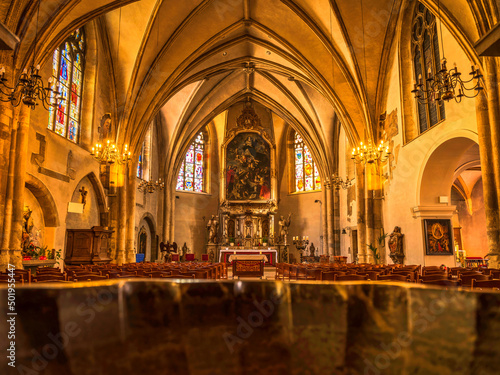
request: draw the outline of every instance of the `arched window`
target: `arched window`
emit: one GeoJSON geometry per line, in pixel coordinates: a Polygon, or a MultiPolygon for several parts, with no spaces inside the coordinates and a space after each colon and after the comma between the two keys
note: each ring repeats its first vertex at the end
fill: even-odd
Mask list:
{"type": "Polygon", "coordinates": [[[294,149],[295,185],[295,192],[312,191],[321,190],[321,181],[318,170],[313,160],[312,155],[308,147],[305,143],[300,135],[295,131],[294,140],[294,149]]]}
{"type": "MultiPolygon", "coordinates": [[[[412,27],[412,49],[415,77],[415,81],[419,82],[421,77],[425,90],[427,85],[426,78],[429,71],[434,75],[439,71],[441,66],[439,46],[439,36],[437,32],[436,19],[434,15],[422,4],[418,3],[415,10],[412,27]]],[[[445,112],[444,103],[441,99],[440,101],[430,101],[428,104],[417,102],[417,108],[420,134],[435,125],[445,118],[445,112]]]]}
{"type": "Polygon", "coordinates": [[[202,130],[196,137],[192,144],[190,145],[180,168],[177,181],[176,190],[183,191],[204,192],[205,161],[206,143],[206,135],[202,130]]]}
{"type": "Polygon", "coordinates": [[[73,142],[77,143],[80,135],[80,115],[84,65],[85,43],[83,29],[77,29],[63,42],[61,46],[54,51],[52,66],[53,89],[57,86],[64,100],[59,102],[58,107],[51,107],[49,111],[49,119],[48,128],[73,142]]]}

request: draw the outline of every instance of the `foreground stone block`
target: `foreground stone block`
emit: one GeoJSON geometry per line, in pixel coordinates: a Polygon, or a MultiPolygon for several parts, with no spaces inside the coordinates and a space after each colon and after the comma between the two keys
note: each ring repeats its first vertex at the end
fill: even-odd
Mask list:
{"type": "Polygon", "coordinates": [[[138,281],[134,280],[64,285],[51,285],[20,287],[16,289],[16,315],[9,315],[7,288],[0,289],[0,312],[5,320],[15,317],[15,367],[8,366],[9,324],[0,324],[0,374],[188,374],[192,375],[243,374],[456,374],[498,374],[500,364],[500,293],[437,289],[408,284],[340,283],[283,283],[279,281],[217,281],[191,280],[169,281],[138,281]]]}

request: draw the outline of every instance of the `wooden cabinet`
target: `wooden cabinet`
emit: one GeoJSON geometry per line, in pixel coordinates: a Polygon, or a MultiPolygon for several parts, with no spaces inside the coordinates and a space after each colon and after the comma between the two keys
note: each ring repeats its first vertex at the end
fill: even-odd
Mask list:
{"type": "Polygon", "coordinates": [[[90,229],[67,229],[66,238],[66,243],[65,264],[101,264],[108,263],[112,260],[108,256],[108,251],[112,234],[114,231],[95,226],[90,229]]]}

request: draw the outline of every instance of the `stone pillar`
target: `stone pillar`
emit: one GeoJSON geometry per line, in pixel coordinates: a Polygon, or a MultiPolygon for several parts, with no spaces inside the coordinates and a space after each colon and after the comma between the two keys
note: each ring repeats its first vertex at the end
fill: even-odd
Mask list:
{"type": "Polygon", "coordinates": [[[22,247],[22,231],[23,221],[24,199],[26,164],[28,156],[28,148],[30,115],[31,109],[27,106],[21,103],[17,121],[18,125],[17,129],[15,158],[14,179],[12,206],[12,225],[10,233],[10,263],[17,268],[22,268],[22,259],[21,255],[22,247]]]}
{"type": "MultiPolygon", "coordinates": [[[[379,243],[379,238],[381,235],[383,225],[382,218],[382,190],[380,174],[381,162],[377,160],[376,162],[367,164],[365,170],[367,184],[366,211],[367,244],[371,244],[377,248],[380,263],[385,263],[385,251],[379,243]]],[[[375,263],[374,253],[367,247],[368,262],[375,263]]]]}
{"type": "MultiPolygon", "coordinates": [[[[483,187],[483,191],[488,243],[488,253],[491,254],[489,267],[498,268],[499,262],[499,251],[500,231],[499,222],[500,218],[499,213],[499,201],[498,187],[496,184],[496,177],[500,172],[494,166],[493,155],[498,153],[499,144],[494,145],[492,142],[491,130],[495,124],[490,124],[488,105],[497,107],[498,103],[488,103],[485,93],[482,93],[476,97],[477,124],[483,187]]],[[[487,86],[495,91],[495,87],[491,87],[491,76],[487,73],[486,78],[487,86]]]]}
{"type": "Polygon", "coordinates": [[[366,228],[365,217],[365,183],[364,164],[357,164],[355,169],[356,175],[356,191],[357,213],[357,228],[358,250],[358,262],[363,263],[367,262],[366,228]]]}
{"type": "Polygon", "coordinates": [[[110,256],[112,263],[116,263],[117,256],[118,230],[118,207],[119,203],[117,187],[118,173],[118,165],[114,165],[109,168],[109,177],[108,175],[109,183],[108,197],[109,217],[108,224],[109,228],[113,231],[112,237],[110,243],[110,256]]]}
{"type": "Polygon", "coordinates": [[[116,234],[117,232],[116,242],[117,248],[116,257],[116,261],[118,265],[122,265],[125,261],[125,250],[127,227],[127,191],[126,186],[127,168],[126,164],[118,166],[118,171],[116,185],[118,201],[118,208],[117,227],[116,234]]]}
{"type": "MultiPolygon", "coordinates": [[[[12,223],[12,203],[14,188],[14,173],[16,158],[15,159],[16,150],[17,126],[11,119],[12,124],[10,134],[10,141],[8,145],[8,151],[3,154],[7,159],[7,170],[5,174],[5,191],[2,221],[3,226],[1,230],[0,255],[0,271],[7,269],[10,259],[9,251],[10,241],[10,234],[12,223]]],[[[2,151],[7,151],[5,146],[2,151]]],[[[2,102],[3,106],[8,105],[2,102]]],[[[2,177],[4,174],[2,170],[2,177]]],[[[4,113],[2,108],[1,112],[4,113]]]]}
{"type": "Polygon", "coordinates": [[[163,242],[170,241],[171,227],[171,218],[172,210],[171,212],[172,192],[173,187],[171,183],[166,183],[164,191],[164,208],[163,212],[164,216],[163,221],[163,242]]]}
{"type": "Polygon", "coordinates": [[[338,187],[333,190],[333,195],[334,217],[333,225],[334,243],[334,255],[341,256],[340,237],[340,192],[338,187]]]}
{"type": "Polygon", "coordinates": [[[125,256],[125,262],[130,263],[135,262],[135,250],[134,246],[135,238],[135,219],[136,197],[136,181],[135,168],[133,168],[134,163],[128,162],[126,168],[127,172],[126,197],[126,233],[125,256]]]}
{"type": "Polygon", "coordinates": [[[326,195],[327,217],[327,222],[328,244],[328,255],[333,258],[334,254],[334,218],[333,195],[332,186],[330,180],[326,180],[324,184],[326,191],[326,195]]]}
{"type": "Polygon", "coordinates": [[[322,213],[322,233],[323,237],[322,242],[322,254],[324,255],[328,255],[328,220],[327,215],[328,217],[327,208],[327,193],[326,186],[323,190],[323,197],[321,207],[322,213]]]}

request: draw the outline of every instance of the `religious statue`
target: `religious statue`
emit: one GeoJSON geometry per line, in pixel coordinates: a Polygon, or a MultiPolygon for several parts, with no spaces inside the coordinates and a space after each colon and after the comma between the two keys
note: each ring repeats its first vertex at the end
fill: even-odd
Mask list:
{"type": "Polygon", "coordinates": [[[81,197],[81,203],[83,206],[84,209],[87,201],[87,199],[88,191],[86,190],[84,186],[82,186],[79,190],[81,197]]]}
{"type": "Polygon", "coordinates": [[[189,248],[187,246],[186,242],[185,242],[181,249],[181,251],[180,256],[182,257],[184,255],[189,253],[189,248]]]}
{"type": "Polygon", "coordinates": [[[311,241],[311,244],[309,250],[310,256],[315,256],[315,252],[316,250],[314,245],[311,241]]]}
{"type": "Polygon", "coordinates": [[[208,221],[207,226],[208,232],[209,230],[208,242],[211,243],[217,243],[217,239],[219,222],[215,215],[212,215],[212,218],[208,221]]]}
{"type": "Polygon", "coordinates": [[[278,221],[279,229],[279,242],[283,242],[282,243],[286,242],[286,237],[288,233],[288,229],[290,225],[291,221],[291,214],[290,212],[286,220],[283,215],[280,218],[279,223],[278,221]]]}
{"type": "Polygon", "coordinates": [[[403,249],[403,239],[404,235],[401,232],[401,228],[398,226],[396,226],[391,234],[390,234],[388,243],[390,251],[390,257],[395,264],[403,264],[404,257],[405,257],[403,249]]]}

